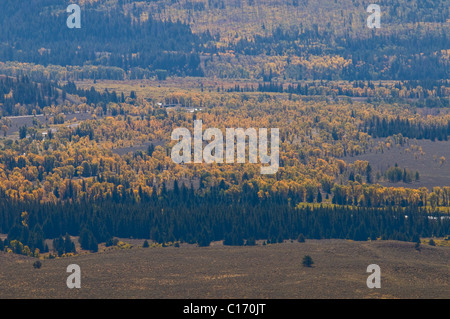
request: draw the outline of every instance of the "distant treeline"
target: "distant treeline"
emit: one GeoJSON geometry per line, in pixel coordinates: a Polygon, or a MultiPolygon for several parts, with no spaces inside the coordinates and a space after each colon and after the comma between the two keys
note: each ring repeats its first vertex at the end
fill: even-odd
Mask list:
{"type": "MultiPolygon", "coordinates": [[[[228,92],[259,92],[288,93],[306,96],[311,95],[330,95],[334,94],[339,96],[358,97],[369,97],[367,91],[363,92],[356,92],[350,88],[337,84],[333,84],[327,81],[322,81],[300,84],[290,83],[286,85],[282,83],[274,81],[259,83],[258,86],[248,85],[244,86],[237,84],[233,87],[226,90],[228,92]],[[335,89],[338,92],[334,93],[335,89]]],[[[450,103],[443,88],[449,87],[448,80],[421,80],[419,81],[402,81],[395,84],[394,88],[400,90],[405,87],[408,93],[405,98],[414,99],[424,99],[417,102],[417,107],[449,107],[450,103]],[[416,91],[419,87],[423,89],[420,94],[416,91]],[[431,97],[429,91],[434,91],[435,95],[431,97]]],[[[374,90],[376,87],[372,81],[353,81],[351,82],[353,88],[359,88],[363,89],[368,88],[374,90]]],[[[391,90],[390,98],[398,95],[397,91],[391,90]]],[[[387,88],[382,83],[378,83],[377,88],[387,88]]]]}
{"type": "Polygon", "coordinates": [[[106,110],[106,104],[110,102],[118,103],[125,102],[125,97],[123,93],[119,95],[114,91],[110,92],[106,90],[103,93],[96,91],[94,87],[85,90],[77,88],[75,83],[69,81],[66,85],[60,85],[55,82],[45,80],[41,82],[32,82],[27,75],[15,78],[9,77],[0,78],[0,104],[3,104],[0,109],[0,116],[11,116],[24,115],[23,112],[30,116],[35,110],[36,114],[41,114],[45,106],[57,105],[61,102],[64,103],[67,98],[67,94],[75,95],[79,97],[85,97],[88,105],[96,105],[100,103],[106,110]]]}
{"type": "MultiPolygon", "coordinates": [[[[270,35],[264,36],[257,35],[252,39],[242,38],[235,43],[230,43],[228,47],[222,48],[223,51],[230,50],[242,55],[278,55],[315,56],[336,55],[352,62],[341,68],[309,68],[301,64],[292,64],[288,62],[287,73],[289,77],[298,80],[403,80],[447,79],[449,75],[448,62],[435,53],[448,49],[449,45],[448,35],[442,30],[424,32],[418,27],[412,31],[395,31],[388,35],[378,34],[374,32],[366,38],[353,36],[350,32],[340,36],[333,28],[320,29],[317,24],[309,28],[301,26],[286,30],[279,26],[270,35]]],[[[265,74],[265,80],[271,81],[269,74],[265,74]]]]}
{"type": "Polygon", "coordinates": [[[43,238],[57,238],[67,233],[74,236],[83,234],[83,240],[94,243],[107,242],[114,236],[152,239],[160,243],[179,241],[207,246],[212,241],[224,240],[227,245],[243,245],[246,239],[250,242],[261,239],[274,243],[296,238],[301,234],[307,238],[319,239],[330,238],[338,238],[364,241],[377,238],[410,241],[416,241],[418,237],[445,236],[450,233],[450,220],[436,213],[429,215],[426,209],[416,207],[398,208],[393,207],[371,208],[346,206],[324,207],[320,206],[297,208],[292,204],[296,199],[288,200],[282,196],[261,200],[253,189],[235,196],[224,195],[218,186],[206,195],[195,194],[193,190],[184,187],[171,191],[163,191],[158,195],[147,196],[143,193],[140,201],[136,201],[133,196],[118,192],[108,199],[99,201],[90,201],[84,200],[42,204],[37,202],[12,200],[1,194],[0,211],[0,233],[8,233],[8,241],[18,240],[32,250],[36,248],[44,249],[43,238]]]}
{"type": "Polygon", "coordinates": [[[446,124],[428,124],[420,122],[412,122],[407,119],[401,119],[398,117],[395,119],[391,119],[381,118],[377,116],[373,116],[370,120],[366,120],[361,130],[370,134],[373,138],[382,137],[386,137],[400,134],[404,137],[418,139],[428,139],[433,141],[437,140],[442,141],[447,141],[450,134],[450,121],[446,124]]]}
{"type": "Polygon", "coordinates": [[[57,100],[60,94],[55,83],[51,81],[44,81],[40,83],[30,81],[28,77],[24,76],[16,79],[9,77],[0,78],[0,104],[3,104],[1,109],[0,115],[6,116],[13,115],[19,115],[20,110],[16,106],[16,104],[21,104],[21,107],[26,107],[26,114],[32,114],[33,109],[41,109],[52,104],[57,104],[57,100]]]}
{"type": "Polygon", "coordinates": [[[110,92],[106,89],[103,93],[96,91],[94,87],[85,90],[77,88],[74,82],[70,82],[60,87],[64,92],[82,97],[86,97],[86,103],[89,105],[93,104],[95,105],[101,102],[105,105],[110,102],[118,103],[121,102],[125,102],[125,98],[123,92],[119,97],[115,91],[110,92]]]}

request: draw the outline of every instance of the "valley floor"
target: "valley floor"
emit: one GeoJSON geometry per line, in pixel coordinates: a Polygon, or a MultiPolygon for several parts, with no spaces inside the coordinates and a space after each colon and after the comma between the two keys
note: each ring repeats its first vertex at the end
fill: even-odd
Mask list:
{"type": "Polygon", "coordinates": [[[42,266],[39,270],[32,267],[36,259],[0,252],[0,298],[185,298],[249,298],[290,299],[313,298],[450,298],[450,248],[422,244],[420,252],[414,248],[414,243],[390,241],[357,242],[342,240],[308,240],[304,243],[288,242],[280,244],[236,247],[224,246],[220,243],[214,243],[209,247],[197,247],[193,245],[182,245],[178,248],[174,247],[119,249],[96,253],[42,261],[42,266]],[[65,270],[69,264],[78,264],[81,269],[81,289],[68,289],[65,282],[70,274],[65,270]],[[381,269],[381,289],[369,289],[365,283],[369,275],[366,271],[369,264],[378,264],[381,269]],[[315,263],[311,268],[303,267],[302,260],[305,255],[310,255],[315,263]]]}

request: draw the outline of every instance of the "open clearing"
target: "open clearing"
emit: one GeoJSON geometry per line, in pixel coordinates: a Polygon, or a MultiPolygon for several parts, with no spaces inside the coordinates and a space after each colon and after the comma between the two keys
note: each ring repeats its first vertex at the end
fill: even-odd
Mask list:
{"type": "Polygon", "coordinates": [[[284,298],[290,299],[307,298],[450,298],[450,248],[424,245],[420,251],[415,250],[413,243],[390,241],[356,242],[341,240],[307,240],[306,243],[290,242],[275,245],[231,247],[216,243],[209,247],[202,248],[191,245],[183,245],[179,248],[172,247],[156,248],[137,248],[122,250],[112,250],[104,252],[50,260],[43,260],[41,269],[34,269],[32,265],[36,259],[0,252],[0,298],[269,298],[273,299],[284,298]],[[69,289],[66,285],[66,267],[70,264],[78,264],[81,268],[81,289],[69,289]],[[378,264],[381,268],[381,289],[369,289],[366,285],[367,276],[366,269],[369,264],[378,264]],[[315,263],[312,268],[302,267],[302,258],[309,254],[315,263]]]}
{"type": "MultiPolygon", "coordinates": [[[[435,141],[410,139],[408,144],[402,147],[397,145],[389,149],[385,149],[383,153],[374,151],[364,154],[351,157],[349,156],[341,158],[350,164],[358,160],[367,161],[372,165],[374,174],[378,171],[384,173],[389,167],[393,167],[396,162],[401,169],[406,168],[414,172],[419,170],[420,176],[420,181],[409,183],[398,182],[400,183],[379,182],[380,185],[391,187],[402,187],[415,188],[426,187],[430,189],[436,186],[450,186],[450,141],[435,141]],[[420,147],[424,152],[420,155],[416,155],[417,151],[408,151],[412,145],[420,147]],[[446,159],[444,163],[440,163],[439,159],[443,157],[446,159]]],[[[374,141],[381,141],[381,139],[377,139],[374,141]]]]}

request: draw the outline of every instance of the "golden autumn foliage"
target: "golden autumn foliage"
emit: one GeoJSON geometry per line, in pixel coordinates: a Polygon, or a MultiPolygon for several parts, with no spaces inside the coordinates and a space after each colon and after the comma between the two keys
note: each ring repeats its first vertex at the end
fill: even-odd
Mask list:
{"type": "MultiPolygon", "coordinates": [[[[342,158],[346,155],[357,155],[371,151],[378,151],[407,143],[407,138],[397,135],[388,138],[384,141],[375,140],[367,133],[360,130],[366,121],[374,116],[388,119],[405,118],[412,123],[445,124],[450,120],[450,115],[424,117],[410,109],[396,105],[381,103],[377,105],[344,101],[313,100],[307,101],[297,98],[289,98],[285,95],[253,93],[179,92],[167,93],[164,102],[176,104],[181,103],[185,107],[170,109],[145,102],[135,105],[112,103],[108,105],[108,112],[115,108],[121,110],[120,115],[93,118],[84,122],[83,127],[92,130],[93,137],[76,135],[74,128],[60,126],[54,138],[41,140],[25,139],[4,146],[0,151],[0,190],[8,196],[20,200],[35,200],[50,202],[83,198],[98,199],[131,194],[138,199],[145,194],[149,196],[165,187],[171,189],[175,182],[207,192],[209,187],[225,183],[229,194],[239,193],[242,188],[258,184],[260,198],[274,193],[285,194],[292,192],[303,195],[305,199],[314,198],[320,190],[327,194],[338,193],[346,196],[346,203],[381,206],[393,202],[401,206],[403,198],[412,203],[426,202],[432,192],[431,204],[438,206],[449,206],[449,194],[447,190],[429,192],[421,189],[389,188],[366,183],[367,161],[357,161],[349,165],[342,158]],[[280,168],[275,175],[261,176],[258,164],[190,164],[178,165],[171,160],[170,151],[175,142],[170,140],[171,131],[179,127],[185,127],[192,131],[194,119],[202,119],[204,129],[211,127],[218,128],[223,131],[227,128],[280,128],[280,168]],[[201,111],[187,112],[190,107],[202,107],[201,111]],[[355,175],[354,181],[348,181],[349,172],[355,175]],[[149,149],[151,143],[154,147],[150,156],[149,149]]],[[[412,145],[408,148],[416,154],[419,149],[412,145]]]]}

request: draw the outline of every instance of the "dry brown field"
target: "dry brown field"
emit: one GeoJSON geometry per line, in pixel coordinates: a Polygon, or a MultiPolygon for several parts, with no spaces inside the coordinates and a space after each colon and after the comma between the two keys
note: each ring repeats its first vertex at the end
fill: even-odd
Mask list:
{"type": "Polygon", "coordinates": [[[229,298],[296,299],[311,298],[315,299],[348,298],[433,298],[450,299],[450,247],[435,247],[423,244],[420,251],[416,250],[413,243],[392,241],[357,242],[342,240],[308,240],[304,243],[287,241],[281,244],[236,247],[224,246],[220,243],[213,243],[209,248],[183,244],[179,247],[158,247],[142,248],[135,244],[132,249],[115,249],[97,253],[42,261],[42,267],[36,270],[32,266],[36,259],[0,252],[0,298],[123,298],[154,299],[229,298]],[[81,268],[81,289],[67,289],[66,280],[69,275],[66,271],[68,264],[78,264],[81,268]],[[369,289],[365,283],[369,275],[366,271],[369,264],[378,264],[381,269],[381,289],[369,289]],[[302,260],[305,255],[310,255],[315,263],[311,268],[303,267],[302,260]]]}

